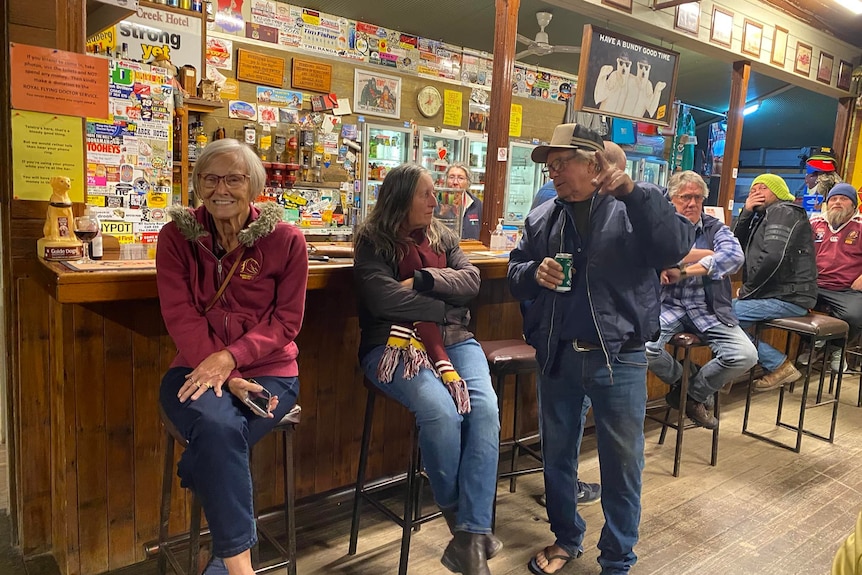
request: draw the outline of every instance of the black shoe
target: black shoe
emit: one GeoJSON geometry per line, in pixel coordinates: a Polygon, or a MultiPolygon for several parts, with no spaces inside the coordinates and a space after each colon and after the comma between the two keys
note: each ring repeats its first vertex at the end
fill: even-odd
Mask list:
{"type": "Polygon", "coordinates": [[[708,410],[705,404],[701,403],[689,398],[686,403],[686,415],[697,425],[712,430],[718,426],[718,421],[708,410]]]}
{"type": "MultiPolygon", "coordinates": [[[[487,560],[497,556],[504,546],[503,542],[493,534],[485,535],[485,552],[487,560]]],[[[456,509],[440,509],[444,518],[451,533],[454,535],[456,522],[456,509]]]]}
{"type": "Polygon", "coordinates": [[[681,387],[678,385],[672,385],[670,391],[665,396],[666,403],[672,408],[679,411],[681,392],[681,387]]]}
{"type": "Polygon", "coordinates": [[[470,533],[462,531],[457,531],[448,545],[440,561],[446,568],[455,573],[460,573],[464,575],[492,575],[487,565],[487,559],[485,551],[487,536],[483,534],[470,533]]]}

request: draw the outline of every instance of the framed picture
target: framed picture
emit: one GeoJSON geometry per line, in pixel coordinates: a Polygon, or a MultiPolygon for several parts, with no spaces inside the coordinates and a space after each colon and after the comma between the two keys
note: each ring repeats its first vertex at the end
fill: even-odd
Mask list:
{"type": "Polygon", "coordinates": [[[586,24],[584,29],[579,66],[579,89],[575,91],[574,109],[665,126],[670,124],[677,76],[679,56],[677,52],[605,29],[586,24]],[[631,98],[630,87],[637,84],[638,98],[631,98]]]}
{"type": "Polygon", "coordinates": [[[811,63],[813,52],[812,46],[799,42],[797,43],[794,67],[794,72],[807,76],[810,76],[811,63]]]}
{"type": "Polygon", "coordinates": [[[850,90],[852,78],[852,70],[853,68],[851,63],[840,59],[839,66],[837,88],[848,91],[850,90]]]}
{"type": "Polygon", "coordinates": [[[760,24],[746,18],[744,21],[741,52],[759,58],[761,53],[763,30],[763,26],[760,24]]]}
{"type": "Polygon", "coordinates": [[[789,36],[789,31],[779,26],[775,26],[775,30],[770,57],[770,62],[783,68],[785,64],[786,58],[787,45],[789,36]]]}
{"type": "Polygon", "coordinates": [[[697,36],[699,31],[700,11],[700,6],[699,2],[691,2],[676,6],[675,21],[674,28],[697,36]]]}
{"type": "Polygon", "coordinates": [[[401,95],[401,78],[378,73],[374,71],[359,69],[355,69],[354,78],[354,113],[385,117],[399,120],[400,115],[401,95]]]}
{"type": "Polygon", "coordinates": [[[631,13],[632,11],[632,0],[602,0],[602,4],[616,8],[631,13]]]}
{"type": "Polygon", "coordinates": [[[816,77],[816,80],[823,83],[830,84],[831,81],[834,63],[834,57],[830,54],[821,51],[820,54],[816,77]]]}
{"type": "Polygon", "coordinates": [[[733,26],[733,13],[715,5],[713,9],[710,33],[710,41],[724,46],[730,48],[731,46],[733,26]]]}

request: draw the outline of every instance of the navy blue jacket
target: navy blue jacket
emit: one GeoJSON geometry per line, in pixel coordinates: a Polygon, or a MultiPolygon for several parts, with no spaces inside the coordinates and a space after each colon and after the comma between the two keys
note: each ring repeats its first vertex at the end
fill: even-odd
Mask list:
{"type": "MultiPolygon", "coordinates": [[[[694,226],[676,212],[657,186],[638,182],[630,194],[618,200],[611,196],[598,194],[593,196],[590,214],[590,236],[587,255],[587,270],[579,269],[576,273],[585,273],[592,315],[582,320],[594,322],[603,349],[609,364],[625,344],[640,343],[653,339],[659,330],[660,286],[656,270],[676,265],[689,251],[694,242],[694,226]]],[[[560,199],[542,204],[526,217],[524,234],[518,247],[511,252],[508,273],[510,291],[516,299],[530,304],[524,306],[524,334],[527,342],[537,350],[537,358],[542,373],[549,373],[555,359],[560,339],[563,310],[556,292],[539,286],[534,277],[541,260],[562,251],[562,229],[567,217],[560,199]]]]}

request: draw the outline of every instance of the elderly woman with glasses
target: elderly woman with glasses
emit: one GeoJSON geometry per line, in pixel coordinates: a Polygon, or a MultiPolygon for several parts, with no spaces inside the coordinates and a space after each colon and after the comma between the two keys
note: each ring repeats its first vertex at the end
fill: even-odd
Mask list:
{"type": "Polygon", "coordinates": [[[463,198],[459,198],[456,202],[463,206],[461,239],[479,239],[483,206],[481,200],[472,194],[470,187],[473,181],[472,173],[469,167],[463,163],[457,162],[450,165],[446,172],[446,187],[464,190],[463,198]]]}
{"type": "Polygon", "coordinates": [[[251,201],[263,190],[265,173],[260,160],[249,147],[231,138],[209,144],[196,162],[192,177],[197,197],[203,202],[196,210],[177,206],[169,209],[172,221],[160,231],[156,261],[158,290],[163,320],[179,352],[161,383],[160,401],[165,413],[189,442],[177,467],[181,482],[199,497],[212,533],[212,558],[204,573],[208,575],[253,575],[249,549],[257,542],[248,455],[250,447],[265,435],[294,405],[298,392],[297,347],[295,341],[303,319],[308,264],[304,237],[296,228],[281,222],[281,208],[272,202],[256,208],[251,201]]]}

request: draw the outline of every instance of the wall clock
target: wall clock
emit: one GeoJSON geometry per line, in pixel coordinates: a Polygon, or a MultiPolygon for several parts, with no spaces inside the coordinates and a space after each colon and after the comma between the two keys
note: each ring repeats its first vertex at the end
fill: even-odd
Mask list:
{"type": "Polygon", "coordinates": [[[418,92],[417,101],[418,109],[423,116],[429,118],[438,114],[442,105],[442,97],[438,89],[429,85],[424,87],[418,92]]]}

